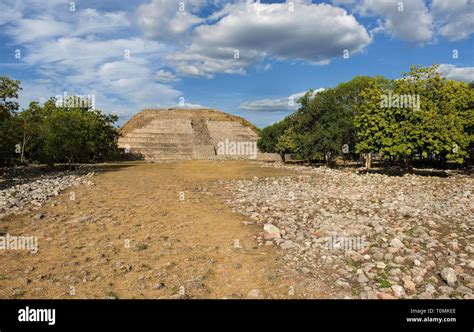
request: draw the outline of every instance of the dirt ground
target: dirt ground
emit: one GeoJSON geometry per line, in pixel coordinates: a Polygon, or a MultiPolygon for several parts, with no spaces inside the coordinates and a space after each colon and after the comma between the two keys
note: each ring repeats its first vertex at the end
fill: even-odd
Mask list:
{"type": "MultiPolygon", "coordinates": [[[[22,215],[10,216],[0,221],[1,234],[38,236],[39,251],[35,254],[12,249],[0,252],[0,298],[247,298],[249,291],[258,289],[264,298],[287,298],[300,297],[304,293],[296,276],[288,274],[275,247],[257,246],[256,237],[263,225],[245,225],[246,218],[234,212],[224,204],[224,194],[219,185],[219,180],[237,179],[286,175],[288,171],[261,167],[249,161],[220,162],[188,161],[178,163],[156,164],[135,162],[115,164],[105,167],[92,178],[94,186],[82,186],[68,190],[37,210],[28,211],[22,215]],[[40,211],[44,216],[40,219],[36,217],[40,211]]],[[[322,290],[304,297],[326,297],[322,290]]]]}

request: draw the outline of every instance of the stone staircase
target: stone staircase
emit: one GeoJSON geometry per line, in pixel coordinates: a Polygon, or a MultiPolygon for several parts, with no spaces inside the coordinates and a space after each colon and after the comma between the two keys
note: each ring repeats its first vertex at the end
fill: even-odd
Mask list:
{"type": "Polygon", "coordinates": [[[205,119],[197,116],[191,119],[191,123],[194,133],[193,141],[194,145],[194,158],[199,160],[206,159],[213,159],[216,154],[212,141],[208,127],[205,119]]]}

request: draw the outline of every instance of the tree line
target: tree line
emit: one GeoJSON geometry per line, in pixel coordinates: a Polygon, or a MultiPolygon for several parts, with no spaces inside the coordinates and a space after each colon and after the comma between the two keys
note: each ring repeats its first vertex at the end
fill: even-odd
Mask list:
{"type": "Polygon", "coordinates": [[[379,76],[374,77],[358,76],[349,81],[315,94],[312,89],[299,100],[301,107],[286,118],[261,130],[258,145],[263,152],[279,153],[284,158],[285,154],[294,154],[296,158],[312,162],[323,161],[330,166],[338,158],[359,160],[365,158],[366,167],[370,168],[373,155],[377,156],[383,163],[404,165],[410,167],[415,162],[444,166],[448,163],[471,164],[474,158],[473,130],[474,124],[474,83],[459,82],[444,78],[439,73],[437,64],[429,67],[412,66],[409,72],[394,80],[379,76]]]}
{"type": "Polygon", "coordinates": [[[53,165],[57,163],[84,163],[97,162],[115,159],[118,155],[116,140],[118,133],[113,124],[119,119],[116,115],[103,115],[100,110],[94,109],[94,105],[90,101],[81,96],[65,96],[62,101],[52,97],[42,105],[36,101],[32,101],[27,108],[19,112],[18,94],[21,89],[21,82],[5,76],[0,76],[0,165],[14,165],[38,162],[53,165]]]}

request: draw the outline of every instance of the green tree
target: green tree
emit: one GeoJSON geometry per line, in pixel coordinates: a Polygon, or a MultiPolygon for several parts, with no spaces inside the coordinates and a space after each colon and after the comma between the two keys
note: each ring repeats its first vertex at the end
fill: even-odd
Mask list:
{"type": "Polygon", "coordinates": [[[69,106],[56,108],[44,119],[44,157],[49,162],[96,162],[110,159],[115,157],[117,152],[117,147],[116,143],[117,135],[117,131],[112,125],[117,121],[118,117],[114,115],[104,115],[98,110],[93,110],[88,106],[73,107],[69,106]]]}
{"type": "Polygon", "coordinates": [[[292,127],[290,127],[281,135],[278,138],[277,143],[275,147],[275,151],[279,153],[281,157],[283,162],[285,162],[285,154],[290,153],[294,153],[296,152],[298,147],[297,142],[297,138],[292,127]]]}
{"type": "Polygon", "coordinates": [[[301,100],[302,106],[295,115],[295,132],[298,133],[297,138],[298,150],[304,158],[311,161],[324,159],[328,166],[335,156],[339,154],[352,126],[351,114],[346,110],[340,107],[337,102],[338,92],[336,89],[327,89],[313,96],[313,91],[308,92],[301,100]]]}
{"type": "Polygon", "coordinates": [[[0,164],[10,164],[14,158],[18,156],[17,151],[21,152],[17,145],[20,141],[20,134],[18,124],[16,120],[16,112],[19,107],[17,100],[19,91],[21,90],[21,82],[5,76],[0,76],[0,164]]]}
{"type": "MultiPolygon", "coordinates": [[[[357,130],[358,143],[356,147],[357,151],[365,154],[379,153],[386,157],[403,162],[410,166],[414,156],[418,155],[422,158],[430,158],[435,155],[442,164],[448,161],[461,163],[466,159],[468,146],[472,143],[472,137],[469,133],[468,127],[472,120],[472,91],[466,83],[451,81],[444,78],[438,73],[438,66],[425,67],[414,67],[400,79],[392,82],[373,81],[359,96],[364,99],[359,105],[356,112],[355,123],[357,130]]],[[[370,159],[366,166],[370,168],[370,159]]]]}
{"type": "Polygon", "coordinates": [[[277,153],[276,146],[278,142],[279,137],[290,127],[290,118],[284,118],[286,119],[276,122],[271,125],[266,127],[260,131],[259,139],[257,143],[258,148],[263,152],[272,153],[277,153]]]}

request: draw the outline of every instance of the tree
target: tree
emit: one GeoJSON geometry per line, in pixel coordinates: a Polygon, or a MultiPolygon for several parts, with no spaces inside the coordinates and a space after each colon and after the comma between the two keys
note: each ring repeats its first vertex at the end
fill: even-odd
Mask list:
{"type": "Polygon", "coordinates": [[[21,89],[21,85],[20,81],[11,79],[11,78],[4,76],[0,76],[0,164],[6,164],[11,163],[11,161],[15,156],[17,151],[19,151],[17,145],[20,141],[19,129],[18,124],[15,118],[19,105],[17,101],[18,93],[21,89]]]}
{"type": "Polygon", "coordinates": [[[340,107],[337,102],[338,91],[335,89],[327,89],[312,96],[312,90],[301,99],[302,106],[295,115],[295,132],[297,132],[297,142],[299,151],[304,158],[311,161],[324,158],[327,165],[329,165],[334,157],[339,154],[352,125],[351,116],[346,110],[340,107]]]}
{"type": "Polygon", "coordinates": [[[279,137],[290,127],[290,118],[285,118],[284,120],[277,122],[271,125],[266,127],[260,131],[260,136],[257,145],[260,150],[264,152],[271,153],[277,153],[276,146],[278,142],[279,137]]]}
{"type": "Polygon", "coordinates": [[[297,146],[298,148],[296,134],[294,133],[293,128],[290,127],[281,135],[278,138],[277,145],[276,143],[275,149],[280,155],[282,159],[283,162],[285,162],[285,154],[289,153],[293,153],[297,151],[297,146]]]}
{"type": "Polygon", "coordinates": [[[104,115],[98,110],[92,110],[88,106],[72,107],[68,106],[66,107],[58,107],[51,112],[45,119],[44,124],[44,156],[48,162],[66,162],[70,163],[77,162],[96,162],[110,159],[116,156],[117,150],[116,140],[117,138],[117,132],[112,124],[117,121],[118,117],[114,115],[104,115]]]}
{"type": "MultiPolygon", "coordinates": [[[[356,148],[358,152],[370,154],[379,153],[385,157],[401,161],[410,167],[414,156],[418,155],[421,159],[435,157],[443,164],[447,161],[462,163],[468,155],[467,150],[472,141],[472,136],[468,129],[472,121],[472,106],[473,96],[472,91],[466,83],[447,80],[438,73],[438,66],[425,67],[414,67],[400,79],[390,82],[372,82],[360,95],[364,100],[358,107],[355,120],[358,142],[356,148]]],[[[370,161],[366,166],[370,168],[370,161]]]]}

